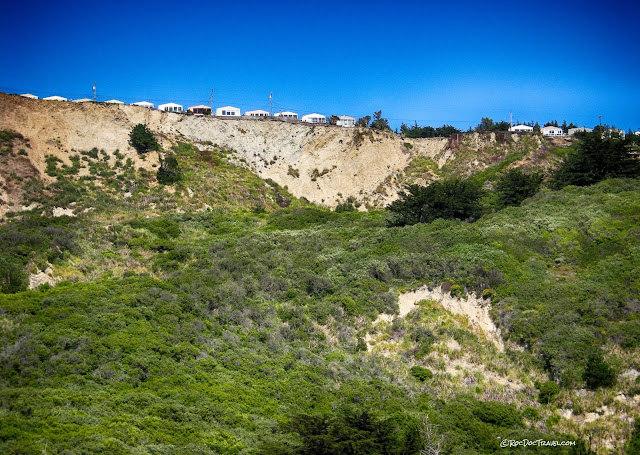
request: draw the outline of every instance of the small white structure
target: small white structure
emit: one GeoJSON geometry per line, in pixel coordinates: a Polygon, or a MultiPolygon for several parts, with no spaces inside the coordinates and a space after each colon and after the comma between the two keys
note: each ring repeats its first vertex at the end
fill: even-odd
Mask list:
{"type": "Polygon", "coordinates": [[[31,94],[27,93],[25,94],[21,94],[20,96],[32,99],[39,99],[38,96],[31,94]]]}
{"type": "Polygon", "coordinates": [[[327,120],[326,116],[320,114],[314,113],[311,114],[303,115],[302,120],[304,122],[316,124],[326,124],[327,120]]]}
{"type": "Polygon", "coordinates": [[[342,115],[343,116],[339,116],[336,125],[344,127],[355,127],[356,118],[350,116],[342,115]]]}
{"type": "Polygon", "coordinates": [[[227,117],[238,117],[242,114],[241,113],[240,109],[235,107],[229,106],[224,106],[226,107],[221,107],[216,109],[216,116],[227,117]]]}
{"type": "Polygon", "coordinates": [[[114,99],[110,100],[104,102],[106,103],[111,104],[124,104],[124,102],[114,99]]]}
{"type": "Polygon", "coordinates": [[[274,114],[274,117],[280,118],[285,120],[294,121],[298,121],[299,117],[297,113],[290,112],[288,111],[284,111],[286,112],[281,112],[274,114]]]}
{"type": "Polygon", "coordinates": [[[269,112],[262,110],[255,110],[251,111],[246,111],[244,115],[248,117],[268,117],[270,116],[269,112]]]}
{"type": "Polygon", "coordinates": [[[618,129],[614,127],[607,131],[606,133],[608,137],[612,137],[612,135],[614,135],[624,140],[626,136],[626,132],[624,130],[618,129]]]}
{"type": "Polygon", "coordinates": [[[187,107],[187,111],[191,112],[196,116],[211,115],[212,109],[210,106],[202,105],[198,105],[194,106],[187,107]]]}
{"type": "Polygon", "coordinates": [[[88,98],[82,98],[80,99],[70,100],[73,102],[78,103],[89,102],[94,101],[88,98]]]}
{"type": "Polygon", "coordinates": [[[541,127],[541,131],[543,135],[544,136],[563,136],[564,134],[562,128],[554,126],[547,126],[542,128],[541,127]]]}
{"type": "Polygon", "coordinates": [[[521,125],[516,125],[509,128],[510,133],[511,132],[533,132],[533,127],[526,125],[525,125],[519,124],[521,125]]]}
{"type": "Polygon", "coordinates": [[[43,98],[43,100],[64,101],[67,101],[67,98],[66,98],[59,96],[51,96],[43,98]]]}
{"type": "Polygon", "coordinates": [[[142,102],[137,102],[131,103],[131,105],[138,106],[150,109],[154,109],[155,108],[154,104],[146,101],[140,101],[142,102]]]}
{"type": "Polygon", "coordinates": [[[572,128],[568,129],[568,132],[569,136],[573,136],[575,133],[582,132],[588,133],[592,132],[592,129],[585,127],[580,127],[576,128],[572,128]]]}
{"type": "Polygon", "coordinates": [[[165,103],[167,104],[162,104],[158,106],[158,109],[162,111],[171,112],[182,112],[184,111],[183,106],[175,103],[165,103]]]}

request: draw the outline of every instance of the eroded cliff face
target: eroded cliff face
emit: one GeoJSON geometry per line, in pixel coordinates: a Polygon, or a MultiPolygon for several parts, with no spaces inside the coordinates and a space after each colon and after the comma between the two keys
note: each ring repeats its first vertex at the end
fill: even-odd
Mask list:
{"type": "Polygon", "coordinates": [[[44,180],[48,179],[45,173],[47,155],[53,155],[68,163],[71,151],[89,150],[95,146],[111,155],[117,150],[133,160],[137,167],[151,170],[158,161],[154,153],[141,160],[128,143],[130,130],[138,123],[145,123],[157,136],[165,149],[179,141],[191,141],[202,147],[214,144],[236,151],[231,157],[237,164],[247,167],[265,179],[269,178],[288,188],[296,196],[331,207],[351,196],[374,207],[381,207],[396,198],[400,184],[398,177],[414,158],[421,156],[434,158],[443,152],[447,145],[447,139],[403,139],[391,133],[378,133],[367,130],[284,122],[273,119],[223,119],[212,117],[196,117],[150,110],[136,106],[95,103],[79,103],[33,100],[14,95],[0,94],[0,128],[17,131],[30,140],[28,159],[44,180]]]}

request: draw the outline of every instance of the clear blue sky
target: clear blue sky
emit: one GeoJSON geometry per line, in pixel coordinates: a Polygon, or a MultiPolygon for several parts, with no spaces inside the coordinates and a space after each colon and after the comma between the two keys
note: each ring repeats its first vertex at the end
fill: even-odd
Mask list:
{"type": "Polygon", "coordinates": [[[438,126],[446,122],[463,129],[478,124],[482,116],[508,121],[511,109],[515,120],[544,122],[555,119],[593,127],[601,114],[603,123],[634,130],[640,129],[640,39],[637,31],[640,15],[639,2],[439,2],[269,1],[92,1],[6,1],[0,4],[0,48],[2,55],[0,90],[11,93],[30,92],[40,96],[57,94],[71,98],[92,97],[92,86],[95,79],[100,101],[115,98],[128,102],[150,100],[156,104],[172,101],[187,105],[208,103],[210,90],[214,88],[214,105],[269,110],[268,92],[274,92],[274,110],[292,110],[299,113],[347,114],[359,117],[381,109],[394,128],[402,123],[438,126]]]}

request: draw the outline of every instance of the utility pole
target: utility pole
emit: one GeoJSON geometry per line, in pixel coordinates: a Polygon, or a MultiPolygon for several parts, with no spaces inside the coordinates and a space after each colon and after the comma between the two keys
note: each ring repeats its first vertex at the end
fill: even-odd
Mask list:
{"type": "Polygon", "coordinates": [[[272,118],[273,114],[273,93],[271,90],[269,98],[270,102],[270,115],[272,118]]]}
{"type": "Polygon", "coordinates": [[[214,89],[211,89],[210,96],[210,106],[213,114],[213,101],[214,89]]]}
{"type": "Polygon", "coordinates": [[[510,128],[513,127],[512,115],[512,111],[510,111],[510,128]]]}
{"type": "Polygon", "coordinates": [[[599,121],[600,126],[602,126],[602,124],[601,119],[602,115],[598,115],[599,121]]]}
{"type": "Polygon", "coordinates": [[[93,88],[93,99],[95,103],[97,97],[96,90],[96,81],[94,81],[93,88]]]}

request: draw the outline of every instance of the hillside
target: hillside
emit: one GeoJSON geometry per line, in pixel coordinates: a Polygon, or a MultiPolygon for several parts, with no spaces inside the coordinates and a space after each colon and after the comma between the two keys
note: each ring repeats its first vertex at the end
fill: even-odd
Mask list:
{"type": "MultiPolygon", "coordinates": [[[[519,143],[496,143],[495,136],[485,138],[462,136],[461,142],[450,142],[446,139],[404,139],[395,135],[367,130],[284,122],[273,119],[223,119],[212,117],[196,117],[145,109],[137,106],[62,102],[36,100],[0,93],[0,128],[18,132],[30,140],[27,154],[22,159],[46,182],[53,181],[46,175],[47,155],[59,158],[64,164],[71,165],[70,157],[97,147],[115,162],[118,153],[123,161],[130,159],[134,168],[152,171],[158,164],[157,156],[151,155],[142,160],[129,144],[129,133],[135,124],[144,123],[157,135],[166,151],[179,142],[188,143],[205,152],[221,148],[230,152],[229,161],[253,172],[263,179],[271,179],[295,196],[325,206],[334,207],[351,196],[366,207],[381,208],[394,199],[404,183],[415,181],[423,182],[452,174],[468,175],[508,160],[523,159],[524,163],[538,167],[548,165],[548,150],[538,141],[519,143]]],[[[88,171],[80,170],[78,176],[86,175],[88,171]]],[[[0,206],[3,214],[8,209],[0,206]]]]}
{"type": "Polygon", "coordinates": [[[564,139],[549,141],[534,136],[515,139],[469,134],[458,140],[406,140],[390,135],[272,121],[199,119],[124,106],[40,102],[2,94],[0,175],[2,179],[3,220],[0,224],[0,388],[0,453],[276,454],[355,453],[389,454],[562,453],[622,453],[632,434],[640,406],[639,248],[640,180],[610,179],[588,187],[544,188],[517,207],[500,207],[491,188],[504,170],[516,166],[546,170],[571,148],[564,139]],[[485,188],[482,216],[474,222],[439,219],[429,224],[395,227],[387,210],[337,212],[326,208],[352,194],[371,208],[393,198],[402,184],[454,177],[467,176],[485,188]],[[147,123],[163,143],[164,153],[139,155],[127,145],[130,130],[137,122],[147,123]],[[158,182],[159,155],[175,155],[183,179],[170,185],[158,182]],[[565,446],[502,447],[502,440],[569,441],[565,446]],[[594,371],[605,373],[609,383],[595,385],[587,380],[594,371]],[[355,161],[364,168],[362,178],[346,178],[355,161]]]}
{"type": "Polygon", "coordinates": [[[404,141],[393,135],[328,126],[316,126],[300,123],[295,124],[273,120],[203,118],[145,109],[137,106],[58,102],[29,99],[13,95],[0,94],[0,128],[16,131],[31,139],[30,161],[43,174],[46,167],[45,155],[53,155],[68,163],[70,151],[89,150],[97,146],[111,156],[117,150],[133,160],[136,167],[150,168],[154,161],[141,162],[128,143],[129,133],[135,124],[144,123],[160,137],[162,145],[168,148],[177,141],[192,142],[201,147],[213,144],[235,151],[235,162],[244,165],[264,179],[270,178],[289,189],[295,195],[319,204],[335,206],[336,201],[352,196],[360,200],[371,199],[371,203],[383,203],[387,198],[375,194],[376,189],[390,177],[402,172],[415,156],[433,157],[444,149],[447,141],[441,139],[409,140],[404,141]],[[412,144],[412,150],[405,147],[404,142],[412,144]]]}

